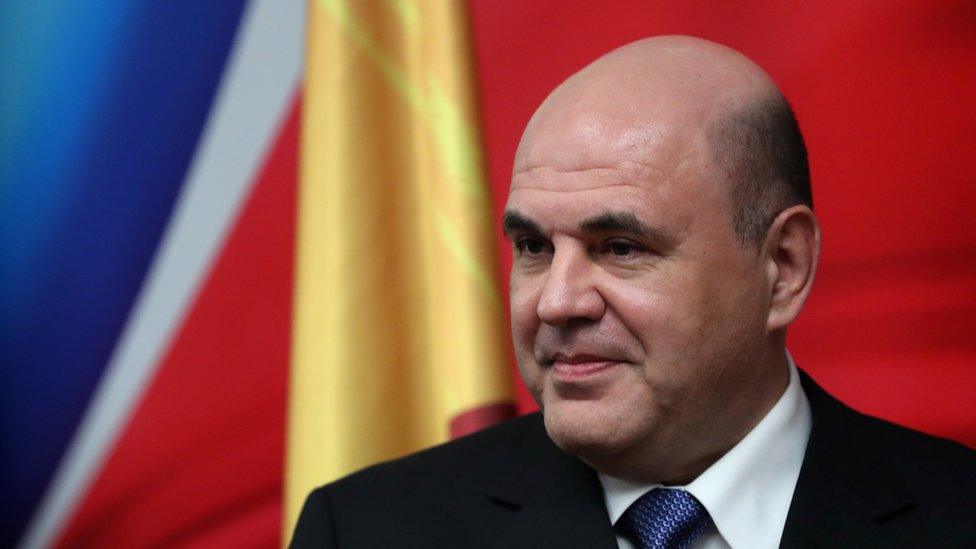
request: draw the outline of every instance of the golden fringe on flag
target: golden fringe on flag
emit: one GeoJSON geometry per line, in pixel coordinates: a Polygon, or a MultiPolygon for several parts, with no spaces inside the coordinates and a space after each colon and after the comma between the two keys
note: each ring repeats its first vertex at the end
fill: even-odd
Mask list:
{"type": "Polygon", "coordinates": [[[490,197],[483,173],[465,2],[390,0],[385,1],[313,0],[310,4],[302,130],[298,233],[284,529],[288,540],[302,502],[311,489],[367,465],[445,441],[452,434],[460,434],[512,411],[503,306],[499,292],[490,197]]]}

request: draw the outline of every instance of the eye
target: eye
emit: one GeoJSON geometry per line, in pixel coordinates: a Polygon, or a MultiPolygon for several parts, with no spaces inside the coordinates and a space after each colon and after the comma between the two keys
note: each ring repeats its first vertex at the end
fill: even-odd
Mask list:
{"type": "Polygon", "coordinates": [[[545,253],[550,246],[546,240],[536,237],[523,237],[516,240],[515,244],[516,252],[520,255],[535,256],[545,253]]]}
{"type": "Polygon", "coordinates": [[[618,239],[605,242],[603,249],[603,253],[609,254],[615,258],[622,259],[634,258],[646,250],[645,248],[629,240],[618,239]]]}
{"type": "Polygon", "coordinates": [[[618,242],[611,242],[609,245],[609,251],[614,255],[621,256],[625,256],[631,254],[634,250],[634,246],[629,243],[617,241],[618,242]]]}

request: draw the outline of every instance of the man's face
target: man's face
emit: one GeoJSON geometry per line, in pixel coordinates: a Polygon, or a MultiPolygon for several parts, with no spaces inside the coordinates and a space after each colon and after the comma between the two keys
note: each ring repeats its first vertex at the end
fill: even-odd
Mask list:
{"type": "Polygon", "coordinates": [[[707,441],[724,440],[753,397],[745,390],[757,377],[756,365],[764,348],[768,295],[766,269],[756,250],[739,244],[732,231],[727,181],[714,165],[699,133],[652,125],[634,129],[606,119],[577,119],[569,123],[533,129],[521,143],[506,211],[505,229],[514,246],[511,292],[512,329],[517,359],[524,381],[543,410],[548,433],[559,446],[609,473],[627,476],[635,459],[708,459],[707,441]]]}

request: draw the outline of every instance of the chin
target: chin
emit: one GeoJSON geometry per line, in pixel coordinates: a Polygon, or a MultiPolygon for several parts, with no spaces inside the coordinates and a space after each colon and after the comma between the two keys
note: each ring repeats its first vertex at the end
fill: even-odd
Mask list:
{"type": "Polygon", "coordinates": [[[621,436],[621,425],[608,410],[603,409],[593,402],[583,401],[561,401],[542,407],[545,424],[548,435],[559,448],[568,453],[584,458],[598,458],[619,452],[627,445],[621,436]]]}

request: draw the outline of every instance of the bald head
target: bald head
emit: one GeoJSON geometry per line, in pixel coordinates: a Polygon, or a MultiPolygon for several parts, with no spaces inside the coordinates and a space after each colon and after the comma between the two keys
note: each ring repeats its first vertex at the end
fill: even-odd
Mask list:
{"type": "Polygon", "coordinates": [[[616,157],[629,163],[639,156],[647,168],[660,171],[663,177],[697,153],[714,164],[730,195],[732,225],[741,244],[760,245],[770,220],[781,210],[793,204],[812,204],[805,147],[793,114],[772,80],[758,65],[732,49],[701,39],[681,36],[661,36],[638,41],[609,52],[568,79],[550,94],[529,122],[518,149],[514,166],[515,175],[544,166],[567,171],[606,168],[607,160],[616,157]]]}

